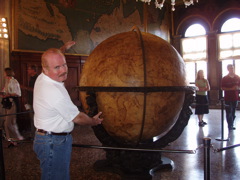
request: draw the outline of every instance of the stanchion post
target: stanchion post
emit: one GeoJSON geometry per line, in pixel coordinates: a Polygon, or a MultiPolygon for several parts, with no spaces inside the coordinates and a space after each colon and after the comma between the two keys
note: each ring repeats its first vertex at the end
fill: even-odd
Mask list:
{"type": "Polygon", "coordinates": [[[5,180],[5,169],[4,164],[3,151],[2,138],[3,140],[2,133],[3,133],[1,127],[0,130],[0,180],[5,180]]]}
{"type": "Polygon", "coordinates": [[[211,138],[205,138],[203,139],[204,149],[204,180],[210,180],[210,154],[211,142],[211,138]]]}
{"type": "Polygon", "coordinates": [[[223,140],[224,138],[224,101],[222,97],[221,102],[221,136],[223,140]]]}
{"type": "Polygon", "coordinates": [[[229,138],[225,139],[224,138],[224,100],[225,99],[221,98],[221,137],[219,140],[218,138],[215,140],[220,141],[229,141],[229,138]]]}

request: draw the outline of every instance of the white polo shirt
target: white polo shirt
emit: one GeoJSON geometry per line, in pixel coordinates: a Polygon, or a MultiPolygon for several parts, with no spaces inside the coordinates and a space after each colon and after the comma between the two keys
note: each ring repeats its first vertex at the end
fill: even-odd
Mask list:
{"type": "Polygon", "coordinates": [[[34,90],[33,106],[34,110],[34,124],[37,129],[42,129],[46,131],[57,132],[55,133],[66,132],[70,132],[73,130],[74,124],[72,121],[79,113],[78,108],[73,104],[67,91],[64,85],[64,83],[55,81],[47,76],[42,72],[38,77],[35,83],[34,90]]]}

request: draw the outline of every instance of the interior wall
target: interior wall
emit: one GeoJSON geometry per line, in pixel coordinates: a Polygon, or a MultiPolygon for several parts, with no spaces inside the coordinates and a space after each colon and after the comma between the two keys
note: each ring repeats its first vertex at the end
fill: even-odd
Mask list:
{"type": "MultiPolygon", "coordinates": [[[[0,39],[0,91],[3,88],[4,84],[4,69],[5,67],[9,67],[10,60],[9,55],[9,46],[10,41],[7,39],[0,39]]],[[[10,27],[11,22],[10,19],[11,15],[10,4],[11,1],[7,0],[0,0],[0,18],[4,17],[7,18],[9,29],[10,27]]],[[[3,114],[3,110],[1,106],[0,107],[0,113],[3,114]]],[[[1,97],[0,100],[1,102],[1,97]]],[[[10,37],[10,34],[9,35],[10,37]]]]}

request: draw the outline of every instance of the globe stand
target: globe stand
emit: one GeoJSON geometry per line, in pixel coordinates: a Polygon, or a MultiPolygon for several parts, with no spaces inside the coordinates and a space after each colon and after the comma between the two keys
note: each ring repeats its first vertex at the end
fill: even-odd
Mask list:
{"type": "Polygon", "coordinates": [[[153,168],[148,172],[153,176],[155,173],[156,172],[163,169],[171,169],[173,168],[173,164],[174,164],[172,160],[168,158],[164,157],[161,158],[162,162],[162,163],[153,168]]]}
{"type": "MultiPolygon", "coordinates": [[[[169,159],[163,156],[160,160],[156,160],[159,162],[154,167],[148,166],[150,167],[146,167],[145,165],[151,163],[148,161],[152,161],[149,158],[145,159],[146,161],[141,160],[144,156],[142,151],[141,153],[137,153],[138,158],[139,157],[141,156],[141,158],[137,160],[136,161],[136,157],[132,157],[133,162],[134,160],[134,164],[130,163],[132,162],[127,157],[128,160],[124,162],[118,158],[117,158],[118,163],[114,162],[110,159],[103,160],[99,160],[94,163],[94,170],[97,171],[104,171],[117,174],[120,175],[123,180],[151,180],[154,173],[158,171],[158,170],[167,169],[172,169],[172,166],[173,162],[169,159]]],[[[124,152],[120,152],[121,154],[124,152]]],[[[136,154],[136,152],[133,153],[136,154]]],[[[161,153],[156,153],[159,154],[161,153]]]]}
{"type": "Polygon", "coordinates": [[[88,115],[92,117],[98,112],[98,106],[96,100],[96,91],[113,92],[141,92],[145,93],[152,92],[168,92],[185,91],[185,97],[183,105],[181,111],[177,120],[173,126],[164,136],[160,137],[155,141],[151,140],[145,141],[144,142],[140,140],[136,143],[127,144],[126,142],[120,141],[109,135],[105,129],[102,124],[97,126],[92,127],[95,134],[103,146],[112,147],[120,147],[130,149],[128,150],[118,150],[110,149],[106,150],[106,159],[102,160],[96,161],[93,168],[97,171],[106,171],[119,174],[124,180],[148,180],[152,179],[152,174],[157,171],[166,168],[171,169],[173,164],[171,160],[167,158],[161,157],[161,152],[135,151],[131,151],[131,148],[146,149],[144,148],[153,149],[157,149],[165,147],[171,142],[175,140],[180,136],[188,122],[192,113],[190,106],[193,101],[193,91],[192,87],[186,86],[184,87],[78,87],[78,90],[87,91],[86,101],[89,107],[88,111],[88,115]]]}

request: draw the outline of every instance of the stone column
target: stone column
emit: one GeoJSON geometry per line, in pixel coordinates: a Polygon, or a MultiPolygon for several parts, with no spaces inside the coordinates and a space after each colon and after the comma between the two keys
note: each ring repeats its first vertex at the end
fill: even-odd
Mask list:
{"type": "Polygon", "coordinates": [[[220,85],[221,79],[219,78],[221,73],[220,71],[221,67],[221,63],[218,61],[217,50],[217,35],[216,31],[210,31],[208,34],[208,46],[207,44],[208,52],[208,78],[211,88],[210,93],[209,91],[210,102],[210,106],[214,107],[214,108],[219,106],[220,107],[219,99],[220,85]],[[216,68],[213,68],[214,67],[216,68]]]}
{"type": "Polygon", "coordinates": [[[171,42],[172,46],[179,52],[179,54],[183,55],[181,53],[181,45],[180,41],[182,36],[180,35],[176,35],[172,37],[172,44],[171,42]]]}

